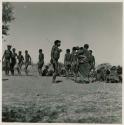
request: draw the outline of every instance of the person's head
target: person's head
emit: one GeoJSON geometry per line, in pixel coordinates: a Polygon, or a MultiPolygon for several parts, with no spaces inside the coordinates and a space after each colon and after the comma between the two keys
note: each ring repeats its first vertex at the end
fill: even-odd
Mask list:
{"type": "Polygon", "coordinates": [[[20,56],[22,53],[21,51],[18,52],[20,56]]]}
{"type": "Polygon", "coordinates": [[[78,48],[81,50],[83,50],[83,47],[78,48]]]}
{"type": "Polygon", "coordinates": [[[66,53],[70,53],[70,49],[66,49],[66,53]]]}
{"type": "Polygon", "coordinates": [[[11,50],[14,52],[17,50],[14,48],[11,50]]]}
{"type": "Polygon", "coordinates": [[[76,47],[73,47],[72,50],[74,53],[76,51],[76,47]]]}
{"type": "Polygon", "coordinates": [[[89,50],[89,54],[92,55],[92,50],[89,50]]]}
{"type": "Polygon", "coordinates": [[[39,53],[42,53],[42,49],[39,49],[39,53]]]}
{"type": "Polygon", "coordinates": [[[88,44],[84,44],[84,48],[87,49],[89,48],[89,45],[88,44]]]}
{"type": "Polygon", "coordinates": [[[111,69],[112,70],[116,70],[116,66],[112,66],[111,69]]]}
{"type": "Polygon", "coordinates": [[[61,41],[59,40],[55,40],[54,42],[54,46],[55,45],[59,47],[61,45],[61,41]]]}
{"type": "Polygon", "coordinates": [[[25,50],[25,54],[28,54],[28,50],[25,50]]]}
{"type": "Polygon", "coordinates": [[[11,45],[7,45],[7,49],[10,50],[11,50],[12,45],[11,47],[11,45]]]}

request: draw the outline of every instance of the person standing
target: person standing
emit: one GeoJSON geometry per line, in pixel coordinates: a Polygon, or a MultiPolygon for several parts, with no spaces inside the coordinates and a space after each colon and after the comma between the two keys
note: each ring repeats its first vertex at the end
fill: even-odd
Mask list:
{"type": "Polygon", "coordinates": [[[28,66],[31,65],[31,57],[28,52],[28,50],[25,50],[25,72],[27,76],[28,74],[28,66]]]}
{"type": "Polygon", "coordinates": [[[77,81],[78,71],[78,56],[76,50],[78,49],[75,47],[72,48],[71,59],[71,70],[74,77],[74,78],[75,83],[77,81]]]}
{"type": "Polygon", "coordinates": [[[16,58],[17,56],[15,47],[14,49],[13,47],[12,51],[11,64],[10,63],[11,74],[14,75],[14,68],[16,64],[16,58]]]}
{"type": "Polygon", "coordinates": [[[67,49],[66,52],[64,59],[64,64],[66,71],[66,77],[68,78],[69,77],[69,73],[71,70],[71,58],[70,49],[67,49]]]}
{"type": "Polygon", "coordinates": [[[8,45],[7,48],[7,50],[5,50],[2,58],[2,61],[5,65],[5,74],[8,75],[9,75],[10,66],[12,54],[11,47],[11,45],[8,45]]]}
{"type": "Polygon", "coordinates": [[[21,76],[21,69],[24,62],[23,63],[24,59],[24,58],[21,51],[20,50],[17,56],[18,61],[18,65],[17,70],[19,75],[20,74],[21,76]]]}
{"type": "Polygon", "coordinates": [[[89,61],[90,67],[90,71],[93,70],[95,70],[95,57],[91,54],[93,53],[92,50],[89,50],[89,61]]]}
{"type": "Polygon", "coordinates": [[[39,48],[39,55],[38,60],[39,58],[38,65],[38,69],[39,75],[42,75],[42,68],[44,64],[44,55],[41,48],[40,50],[39,48]]]}
{"type": "Polygon", "coordinates": [[[87,44],[85,44],[82,51],[79,52],[78,57],[80,61],[79,62],[79,74],[81,82],[89,83],[89,73],[90,69],[89,58],[90,54],[89,56],[89,50],[88,52],[89,45],[87,44]]]}
{"type": "Polygon", "coordinates": [[[56,81],[56,77],[58,74],[58,61],[60,57],[60,53],[62,50],[58,48],[61,46],[61,41],[60,40],[56,40],[55,42],[54,40],[54,44],[51,51],[51,60],[50,61],[53,66],[54,70],[52,82],[55,83],[56,82],[55,79],[56,81]]]}

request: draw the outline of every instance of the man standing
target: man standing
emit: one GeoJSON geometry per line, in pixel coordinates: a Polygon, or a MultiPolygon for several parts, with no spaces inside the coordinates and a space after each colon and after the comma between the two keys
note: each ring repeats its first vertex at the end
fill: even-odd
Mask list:
{"type": "Polygon", "coordinates": [[[27,50],[25,52],[25,72],[27,76],[28,74],[28,70],[27,70],[29,65],[31,65],[31,56],[29,54],[27,50]]]}
{"type": "Polygon", "coordinates": [[[44,54],[42,53],[42,49],[39,49],[39,55],[38,68],[39,75],[42,75],[42,68],[44,64],[44,54]]]}
{"type": "Polygon", "coordinates": [[[16,64],[16,58],[17,56],[15,47],[14,49],[13,47],[12,51],[11,64],[10,63],[11,74],[14,75],[14,68],[16,64]]]}
{"type": "Polygon", "coordinates": [[[51,62],[53,66],[54,69],[53,78],[52,82],[55,83],[56,82],[55,79],[56,81],[56,77],[58,74],[58,61],[60,57],[60,52],[63,50],[59,49],[59,48],[61,44],[61,41],[60,40],[56,40],[54,43],[54,44],[51,51],[51,62]]]}
{"type": "Polygon", "coordinates": [[[8,75],[9,75],[10,66],[12,54],[11,49],[11,45],[8,45],[7,48],[7,50],[5,50],[2,58],[2,61],[5,65],[5,74],[8,75]]]}

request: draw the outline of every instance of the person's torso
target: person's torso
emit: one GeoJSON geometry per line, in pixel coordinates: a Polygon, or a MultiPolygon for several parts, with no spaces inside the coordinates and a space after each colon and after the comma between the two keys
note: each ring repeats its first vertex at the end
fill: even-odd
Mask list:
{"type": "Polygon", "coordinates": [[[54,46],[53,52],[54,50],[53,54],[53,58],[56,60],[58,60],[60,56],[60,49],[58,47],[54,46]]]}
{"type": "Polygon", "coordinates": [[[11,60],[12,58],[12,63],[16,63],[16,58],[17,54],[16,53],[12,53],[12,57],[11,60]]]}
{"type": "Polygon", "coordinates": [[[27,54],[25,56],[25,62],[29,62],[30,60],[29,61],[30,57],[30,56],[31,55],[27,54]]]}
{"type": "Polygon", "coordinates": [[[76,52],[75,52],[71,54],[71,58],[72,64],[76,64],[77,62],[78,57],[77,56],[76,52]]]}
{"type": "Polygon", "coordinates": [[[19,63],[22,62],[23,62],[23,56],[22,55],[18,55],[17,58],[19,63]]]}
{"type": "Polygon", "coordinates": [[[44,57],[43,59],[44,55],[43,54],[39,54],[39,62],[44,62],[44,57]]]}
{"type": "Polygon", "coordinates": [[[88,50],[84,48],[83,52],[84,50],[84,54],[88,59],[90,55],[88,50]]]}
{"type": "Polygon", "coordinates": [[[94,60],[94,56],[92,55],[90,55],[89,58],[89,63],[92,64],[94,60]]]}
{"type": "Polygon", "coordinates": [[[65,61],[71,62],[71,54],[65,54],[65,61]]]}
{"type": "Polygon", "coordinates": [[[12,52],[9,50],[5,50],[5,59],[9,60],[12,56],[12,52]]]}

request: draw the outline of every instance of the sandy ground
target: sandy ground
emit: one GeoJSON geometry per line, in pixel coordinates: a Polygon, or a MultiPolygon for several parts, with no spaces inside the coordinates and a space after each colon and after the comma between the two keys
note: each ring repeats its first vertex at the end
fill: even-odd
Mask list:
{"type": "MultiPolygon", "coordinates": [[[[122,121],[121,111],[122,109],[122,84],[120,83],[115,84],[109,83],[102,83],[98,82],[87,84],[83,84],[75,83],[72,80],[61,77],[57,78],[62,82],[55,83],[51,83],[52,78],[50,77],[42,77],[34,75],[32,76],[11,76],[7,77],[3,76],[2,91],[3,106],[15,106],[22,107],[29,106],[29,105],[34,107],[51,106],[53,110],[58,106],[62,107],[63,106],[65,111],[61,112],[57,117],[52,120],[52,122],[70,122],[101,123],[121,123],[122,121]]],[[[35,121],[38,122],[43,122],[43,120],[39,121],[35,121]]]]}

